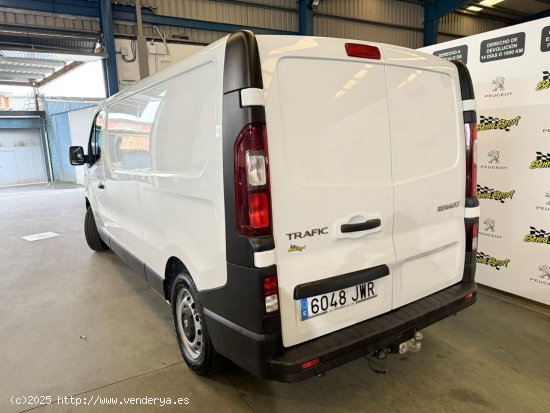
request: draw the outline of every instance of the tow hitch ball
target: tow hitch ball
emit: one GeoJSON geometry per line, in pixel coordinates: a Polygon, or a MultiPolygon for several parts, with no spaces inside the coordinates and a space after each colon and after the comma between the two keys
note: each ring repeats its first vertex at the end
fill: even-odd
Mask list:
{"type": "Polygon", "coordinates": [[[423,337],[423,335],[419,332],[415,332],[414,337],[411,339],[399,344],[399,354],[404,354],[409,352],[414,353],[419,352],[421,349],[421,344],[423,337]]]}

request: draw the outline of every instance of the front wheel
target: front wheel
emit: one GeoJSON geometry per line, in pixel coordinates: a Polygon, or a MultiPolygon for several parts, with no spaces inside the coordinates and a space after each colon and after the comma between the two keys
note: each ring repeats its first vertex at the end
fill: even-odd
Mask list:
{"type": "Polygon", "coordinates": [[[85,236],[88,245],[92,250],[99,251],[104,251],[110,248],[104,243],[100,237],[96,224],[92,209],[91,207],[88,207],[86,213],[84,226],[85,236]]]}
{"type": "Polygon", "coordinates": [[[202,307],[198,299],[198,293],[191,277],[187,273],[182,273],[176,277],[172,285],[171,298],[174,326],[179,347],[186,364],[194,371],[198,374],[204,376],[211,376],[220,370],[225,365],[225,359],[221,355],[217,353],[213,347],[204,321],[204,317],[202,307]]]}

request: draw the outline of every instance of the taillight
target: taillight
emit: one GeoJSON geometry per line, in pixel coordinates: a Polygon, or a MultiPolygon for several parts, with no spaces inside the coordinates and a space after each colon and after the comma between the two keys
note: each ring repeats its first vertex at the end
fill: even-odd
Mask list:
{"type": "Polygon", "coordinates": [[[272,276],[269,276],[264,279],[264,288],[265,306],[265,310],[267,314],[273,313],[279,310],[278,289],[278,280],[276,275],[272,276]]]}
{"type": "Polygon", "coordinates": [[[252,237],[272,234],[271,221],[271,208],[268,151],[267,150],[267,137],[265,124],[251,124],[244,127],[240,133],[235,144],[234,155],[235,199],[237,228],[237,232],[241,235],[252,237]]]}
{"type": "Polygon", "coordinates": [[[352,43],[345,43],[345,49],[348,56],[353,57],[372,59],[379,60],[381,59],[380,51],[378,47],[368,45],[352,43]]]}
{"type": "Polygon", "coordinates": [[[466,158],[466,197],[471,198],[475,198],[477,195],[477,122],[465,123],[466,158]]]}
{"type": "Polygon", "coordinates": [[[477,250],[478,244],[478,223],[472,223],[470,224],[465,224],[466,236],[466,251],[468,252],[472,252],[477,250]]]}

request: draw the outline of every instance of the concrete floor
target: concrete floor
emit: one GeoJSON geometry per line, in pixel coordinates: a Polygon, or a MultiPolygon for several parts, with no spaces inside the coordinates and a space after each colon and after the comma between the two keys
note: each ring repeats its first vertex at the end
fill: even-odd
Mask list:
{"type": "Polygon", "coordinates": [[[407,357],[392,356],[384,363],[390,373],[375,376],[364,358],[330,372],[325,376],[294,384],[282,384],[259,379],[236,367],[217,377],[209,379],[196,376],[183,363],[173,335],[169,306],[112,253],[94,253],[86,246],[82,226],[85,212],[82,189],[40,186],[0,190],[0,315],[0,412],[32,411],[37,412],[167,412],[178,411],[209,412],[393,412],[547,412],[550,404],[550,313],[547,309],[486,290],[480,292],[478,305],[425,330],[424,351],[407,357]],[[57,403],[57,396],[74,396],[99,401],[96,397],[152,397],[189,398],[189,404],[181,406],[70,406],[57,403]],[[53,396],[54,404],[45,406],[11,404],[11,396],[53,396]],[[20,237],[47,231],[58,232],[60,237],[30,242],[20,237]]]}

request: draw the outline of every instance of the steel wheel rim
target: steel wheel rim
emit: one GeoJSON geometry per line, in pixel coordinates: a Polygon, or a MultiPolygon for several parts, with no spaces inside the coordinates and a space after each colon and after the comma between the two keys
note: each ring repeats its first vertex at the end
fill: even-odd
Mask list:
{"type": "Polygon", "coordinates": [[[182,344],[183,351],[186,358],[196,361],[200,358],[203,352],[202,325],[198,309],[191,294],[186,288],[182,288],[178,293],[176,306],[177,328],[182,344]]]}

